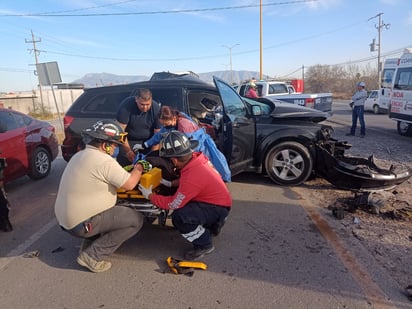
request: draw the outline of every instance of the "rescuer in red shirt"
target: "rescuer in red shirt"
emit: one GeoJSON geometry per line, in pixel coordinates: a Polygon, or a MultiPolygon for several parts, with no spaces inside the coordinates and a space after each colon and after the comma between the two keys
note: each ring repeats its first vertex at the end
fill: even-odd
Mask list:
{"type": "Polygon", "coordinates": [[[232,203],[232,199],[229,190],[219,174],[213,167],[206,156],[200,152],[193,152],[193,149],[197,147],[198,141],[189,140],[186,135],[178,131],[170,131],[160,142],[159,156],[169,158],[175,167],[180,173],[179,184],[177,190],[173,196],[163,196],[152,192],[152,188],[145,188],[139,184],[139,188],[146,199],[150,200],[153,204],[162,209],[173,210],[172,217],[172,223],[179,231],[185,239],[192,243],[194,249],[187,252],[183,258],[190,260],[203,257],[205,254],[209,254],[215,249],[212,240],[212,235],[217,236],[225,222],[230,210],[232,203]]]}

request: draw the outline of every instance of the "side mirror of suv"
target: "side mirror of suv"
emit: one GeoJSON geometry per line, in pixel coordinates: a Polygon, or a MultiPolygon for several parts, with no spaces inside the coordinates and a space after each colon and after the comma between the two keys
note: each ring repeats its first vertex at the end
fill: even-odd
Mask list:
{"type": "Polygon", "coordinates": [[[262,115],[262,111],[260,106],[256,105],[253,105],[252,108],[252,113],[254,116],[258,116],[262,115]]]}

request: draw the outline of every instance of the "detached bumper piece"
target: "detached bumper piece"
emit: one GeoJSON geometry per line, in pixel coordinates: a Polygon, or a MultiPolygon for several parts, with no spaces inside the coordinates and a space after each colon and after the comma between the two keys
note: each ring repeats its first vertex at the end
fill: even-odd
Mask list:
{"type": "Polygon", "coordinates": [[[193,276],[195,268],[196,269],[206,270],[207,266],[205,263],[196,261],[185,261],[179,260],[169,256],[166,261],[171,272],[175,274],[183,274],[189,276],[193,276]]]}
{"type": "Polygon", "coordinates": [[[380,168],[375,164],[373,154],[367,158],[345,156],[344,152],[352,146],[346,142],[341,142],[331,139],[317,143],[315,147],[317,156],[315,168],[315,173],[324,178],[329,182],[338,188],[355,191],[365,192],[390,189],[404,182],[412,176],[412,169],[402,166],[390,166],[390,168],[380,168]]]}

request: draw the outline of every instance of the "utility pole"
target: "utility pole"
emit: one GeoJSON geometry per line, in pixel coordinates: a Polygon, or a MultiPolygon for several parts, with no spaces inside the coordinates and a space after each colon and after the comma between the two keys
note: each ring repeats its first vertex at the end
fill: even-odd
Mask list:
{"type": "MultiPolygon", "coordinates": [[[[37,50],[36,45],[37,42],[41,42],[41,38],[38,39],[40,40],[35,40],[34,35],[32,29],[31,31],[32,39],[31,41],[26,39],[25,42],[28,43],[33,43],[33,50],[35,58],[35,64],[37,69],[38,61],[38,54],[41,53],[37,50]]],[[[40,94],[41,104],[42,113],[44,113],[44,106],[42,89],[39,77],[38,76],[35,72],[35,75],[37,75],[40,94]]]]}
{"type": "Polygon", "coordinates": [[[262,24],[262,0],[260,0],[260,80],[264,79],[263,78],[263,57],[262,53],[263,45],[263,41],[262,24]]]}
{"type": "Polygon", "coordinates": [[[381,31],[383,28],[388,29],[390,28],[390,24],[385,24],[382,19],[382,17],[383,13],[380,13],[375,16],[368,19],[370,20],[374,18],[378,18],[378,25],[375,25],[375,27],[378,31],[378,43],[375,43],[374,39],[371,45],[371,51],[376,51],[376,44],[378,48],[378,75],[377,81],[378,79],[378,89],[381,85],[379,84],[381,84],[380,79],[381,79],[380,74],[382,67],[380,59],[381,57],[381,31]]]}
{"type": "Polygon", "coordinates": [[[232,62],[232,48],[236,47],[237,46],[241,44],[235,44],[231,46],[222,45],[222,47],[228,48],[229,49],[230,65],[229,63],[230,67],[230,82],[232,86],[233,84],[233,79],[232,62]]]}

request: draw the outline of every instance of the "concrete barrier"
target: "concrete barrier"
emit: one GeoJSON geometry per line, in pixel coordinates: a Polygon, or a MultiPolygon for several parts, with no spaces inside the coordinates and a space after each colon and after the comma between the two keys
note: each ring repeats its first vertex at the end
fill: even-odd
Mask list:
{"type": "Polygon", "coordinates": [[[0,107],[8,108],[19,111],[26,114],[33,113],[38,114],[44,111],[44,112],[52,114],[58,114],[56,113],[64,114],[75,100],[83,93],[83,89],[55,89],[54,91],[55,99],[51,89],[42,90],[42,94],[41,96],[40,91],[22,92],[4,95],[0,96],[0,107]]]}

